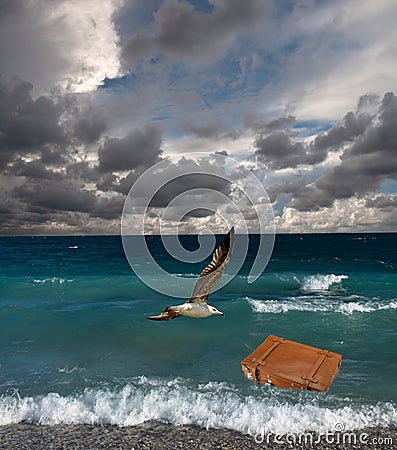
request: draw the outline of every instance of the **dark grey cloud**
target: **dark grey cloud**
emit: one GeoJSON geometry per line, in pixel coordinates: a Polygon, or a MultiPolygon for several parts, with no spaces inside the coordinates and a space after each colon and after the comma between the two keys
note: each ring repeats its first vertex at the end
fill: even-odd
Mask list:
{"type": "Polygon", "coordinates": [[[162,132],[158,126],[151,124],[132,131],[123,138],[106,138],[100,148],[98,141],[106,130],[106,119],[102,112],[95,109],[89,99],[70,95],[51,95],[32,97],[33,84],[21,80],[8,83],[0,81],[0,160],[2,172],[0,196],[7,198],[1,211],[2,233],[36,232],[41,223],[46,233],[56,222],[67,227],[80,226],[85,229],[84,223],[99,221],[104,224],[108,221],[120,219],[124,198],[137,176],[148,166],[159,160],[161,154],[162,132]],[[86,148],[94,148],[96,143],[99,148],[97,158],[87,157],[86,148]],[[122,177],[114,171],[130,171],[130,176],[122,177]]]}
{"type": "Polygon", "coordinates": [[[122,192],[115,188],[119,186],[118,177],[112,173],[103,173],[98,166],[87,161],[79,161],[68,164],[65,169],[65,179],[74,180],[81,183],[90,183],[95,184],[97,190],[104,192],[122,192]]]}
{"type": "Polygon", "coordinates": [[[342,123],[334,126],[327,132],[321,133],[314,139],[314,146],[318,149],[329,149],[327,150],[338,149],[343,144],[354,141],[356,137],[362,135],[370,124],[373,119],[372,116],[365,113],[358,113],[348,112],[344,118],[342,123]]]}
{"type": "Polygon", "coordinates": [[[366,206],[368,207],[381,209],[388,210],[397,210],[397,197],[396,195],[386,194],[380,194],[373,197],[375,198],[370,198],[366,200],[366,206]]]}
{"type": "Polygon", "coordinates": [[[291,115],[286,116],[282,116],[270,121],[264,121],[258,113],[254,112],[248,112],[243,115],[242,121],[244,127],[252,130],[258,132],[271,132],[276,130],[289,129],[293,127],[296,123],[296,117],[291,115]]]}
{"type": "Polygon", "coordinates": [[[94,143],[97,142],[107,127],[105,117],[96,111],[90,108],[76,116],[76,122],[74,126],[74,134],[78,139],[80,141],[86,144],[94,143]]]}
{"type": "Polygon", "coordinates": [[[12,174],[16,176],[21,176],[36,179],[46,180],[53,179],[60,179],[60,174],[55,172],[52,170],[47,168],[46,164],[40,159],[35,159],[28,162],[22,159],[17,159],[14,163],[11,168],[12,174]]]}
{"type": "MultiPolygon", "coordinates": [[[[131,171],[124,176],[117,176],[111,173],[105,174],[97,184],[98,189],[105,191],[110,191],[119,193],[127,196],[133,185],[138,179],[146,170],[147,168],[143,166],[139,166],[139,167],[131,171]]],[[[143,188],[146,189],[146,187],[143,188]]],[[[145,192],[142,193],[145,194],[145,192]]]]}
{"type": "Polygon", "coordinates": [[[16,200],[14,200],[13,211],[8,214],[2,214],[2,220],[0,222],[0,235],[37,235],[44,234],[48,235],[71,234],[107,234],[117,232],[119,227],[118,220],[103,219],[97,216],[94,220],[84,213],[50,210],[37,207],[24,208],[24,204],[20,204],[17,213],[15,211],[15,204],[16,200]]]}
{"type": "Polygon", "coordinates": [[[82,189],[74,183],[63,180],[41,180],[40,182],[30,183],[26,183],[19,187],[14,189],[14,195],[20,200],[31,206],[37,206],[50,210],[84,212],[90,212],[96,207],[96,197],[94,192],[82,189]]]}
{"type": "Polygon", "coordinates": [[[324,161],[327,156],[327,149],[320,149],[315,146],[307,145],[300,141],[294,140],[290,133],[285,131],[274,131],[269,134],[259,134],[256,138],[254,144],[256,157],[259,162],[264,163],[267,167],[277,169],[293,168],[304,164],[313,165],[324,161]]]}
{"type": "MultiPolygon", "coordinates": [[[[182,157],[181,159],[176,162],[168,159],[163,160],[160,168],[152,176],[157,178],[155,181],[149,177],[135,186],[135,196],[134,201],[137,206],[145,206],[150,199],[150,206],[154,208],[162,208],[167,206],[171,201],[181,194],[185,194],[193,190],[206,189],[205,198],[203,196],[203,204],[207,204],[210,194],[208,190],[218,193],[229,195],[231,191],[231,184],[228,180],[228,176],[224,173],[224,169],[221,162],[217,161],[216,156],[212,162],[205,159],[199,159],[196,161],[182,157]],[[152,192],[154,181],[159,187],[152,199],[148,198],[148,192],[152,192]]],[[[120,193],[127,194],[132,186],[141,174],[143,169],[139,170],[131,171],[128,175],[112,185],[113,190],[120,193]]]]}
{"type": "Polygon", "coordinates": [[[90,105],[84,108],[80,107],[78,98],[70,95],[49,95],[32,98],[33,84],[20,80],[10,82],[0,81],[0,169],[7,175],[26,178],[26,184],[30,179],[57,180],[67,180],[72,181],[76,178],[88,181],[98,182],[102,176],[97,167],[75,161],[82,157],[77,148],[83,148],[86,144],[96,142],[106,127],[104,117],[90,105]]]}
{"type": "Polygon", "coordinates": [[[189,120],[185,121],[182,125],[182,131],[187,134],[192,134],[200,138],[218,138],[223,131],[224,127],[223,128],[223,123],[221,119],[218,119],[211,122],[204,124],[196,124],[194,120],[189,120]]]}
{"type": "MultiPolygon", "coordinates": [[[[309,144],[299,141],[293,129],[273,129],[265,122],[259,122],[255,116],[248,117],[253,129],[259,130],[254,143],[257,161],[273,169],[299,168],[303,164],[310,168],[323,161],[332,153],[340,152],[339,163],[325,170],[313,181],[308,183],[305,177],[270,186],[268,193],[271,201],[275,202],[280,194],[288,194],[292,197],[289,206],[301,211],[311,211],[331,207],[336,199],[346,199],[357,196],[362,197],[375,192],[386,179],[397,179],[397,97],[392,93],[387,93],[381,100],[377,95],[368,94],[359,98],[357,112],[348,112],[341,122],[333,126],[326,132],[322,132],[309,144]]],[[[393,197],[378,196],[375,200],[369,201],[373,207],[392,208],[395,203],[393,197]]],[[[285,124],[289,125],[288,120],[279,120],[276,126],[285,124]]]]}
{"type": "Polygon", "coordinates": [[[76,146],[96,143],[106,129],[106,121],[102,113],[91,106],[82,109],[78,103],[80,99],[71,95],[48,95],[32,98],[33,85],[27,81],[4,82],[0,81],[0,163],[2,168],[22,156],[39,156],[44,164],[53,165],[64,165],[69,154],[74,153],[76,146]]]}
{"type": "Polygon", "coordinates": [[[8,18],[9,15],[19,11],[22,9],[23,4],[22,0],[1,0],[0,3],[0,22],[5,19],[8,18]]]}
{"type": "Polygon", "coordinates": [[[0,163],[2,167],[14,159],[15,155],[44,152],[46,146],[64,146],[67,142],[65,131],[60,122],[61,116],[65,111],[65,107],[58,99],[47,96],[41,96],[36,99],[32,98],[33,85],[27,82],[19,81],[12,85],[8,85],[0,81],[0,163]]]}
{"type": "Polygon", "coordinates": [[[202,57],[211,58],[218,56],[233,42],[237,33],[251,31],[264,21],[265,17],[269,15],[273,7],[273,2],[260,0],[247,0],[243,2],[239,0],[215,0],[211,2],[214,7],[213,11],[206,13],[195,10],[194,6],[186,1],[170,0],[165,0],[154,15],[154,29],[151,33],[140,31],[127,40],[122,49],[122,55],[127,65],[134,65],[141,57],[159,54],[165,54],[173,57],[186,59],[202,57]]]}
{"type": "Polygon", "coordinates": [[[297,139],[297,132],[292,128],[296,123],[296,118],[292,116],[282,117],[269,122],[263,122],[254,114],[246,114],[243,120],[245,125],[253,130],[258,131],[254,142],[255,152],[258,161],[264,163],[267,167],[276,169],[295,168],[301,165],[313,165],[323,162],[331,152],[339,151],[359,141],[360,136],[368,132],[374,120],[376,120],[377,114],[372,112],[374,108],[374,103],[378,97],[368,94],[359,98],[357,111],[347,113],[341,122],[331,127],[328,131],[319,133],[313,141],[309,144],[297,139]]]}
{"type": "Polygon", "coordinates": [[[104,197],[97,199],[95,206],[90,212],[90,216],[95,217],[99,217],[108,220],[116,219],[120,219],[125,199],[125,197],[121,195],[117,195],[108,198],[104,197]]]}
{"type": "Polygon", "coordinates": [[[290,204],[291,207],[300,211],[307,211],[318,210],[324,207],[331,207],[334,202],[334,198],[324,191],[319,189],[315,186],[311,185],[307,185],[294,193],[293,198],[290,204]]]}
{"type": "Polygon", "coordinates": [[[102,146],[98,151],[99,167],[103,172],[125,171],[144,166],[148,167],[159,161],[162,151],[161,147],[162,141],[162,129],[154,124],[147,124],[144,128],[133,130],[123,138],[107,138],[102,146]]]}
{"type": "Polygon", "coordinates": [[[92,166],[86,161],[76,161],[78,162],[73,162],[67,165],[65,169],[65,173],[67,178],[71,179],[75,179],[94,182],[98,181],[101,176],[97,166],[92,166]]]}
{"type": "Polygon", "coordinates": [[[215,211],[205,208],[197,208],[190,211],[181,219],[183,220],[187,220],[190,218],[201,218],[205,217],[212,216],[215,214],[215,211]]]}
{"type": "MultiPolygon", "coordinates": [[[[78,184],[73,180],[61,179],[33,179],[31,178],[21,186],[14,189],[11,193],[14,199],[21,203],[19,208],[23,211],[42,215],[42,223],[46,222],[49,216],[56,214],[61,224],[62,222],[63,213],[66,213],[65,217],[69,217],[68,213],[84,213],[88,217],[99,217],[107,220],[120,219],[125,197],[119,194],[108,197],[99,197],[95,191],[86,189],[85,187],[78,184]]],[[[36,222],[39,222],[40,218],[36,217],[36,222]]]]}
{"type": "Polygon", "coordinates": [[[384,95],[379,107],[377,119],[369,124],[364,132],[357,136],[353,143],[345,149],[340,158],[341,164],[327,170],[318,178],[314,184],[303,189],[298,196],[294,198],[292,206],[300,210],[309,210],[320,207],[332,205],[335,199],[343,199],[376,191],[384,180],[391,179],[397,179],[397,97],[391,92],[384,95]]]}
{"type": "Polygon", "coordinates": [[[278,184],[272,185],[267,189],[267,193],[271,202],[274,203],[280,194],[290,194],[294,197],[298,196],[301,191],[307,187],[307,180],[303,177],[299,178],[294,180],[288,180],[282,183],[278,184]]]}
{"type": "Polygon", "coordinates": [[[241,134],[241,131],[237,129],[227,129],[223,123],[222,119],[218,118],[218,119],[205,123],[199,123],[191,119],[187,120],[183,123],[181,128],[183,133],[193,135],[199,138],[210,139],[228,138],[234,140],[238,138],[241,134]]]}
{"type": "Polygon", "coordinates": [[[117,176],[112,173],[107,173],[105,174],[101,173],[101,177],[96,181],[96,185],[97,189],[101,191],[106,192],[112,191],[117,192],[124,194],[128,194],[128,190],[123,191],[123,190],[119,188],[121,183],[117,176]],[[118,189],[115,188],[118,187],[118,189]]]}
{"type": "MultiPolygon", "coordinates": [[[[231,188],[231,183],[223,178],[205,173],[201,174],[194,173],[176,177],[164,185],[156,194],[151,201],[150,206],[157,207],[163,207],[167,206],[169,202],[178,196],[192,190],[202,188],[229,195],[231,188]]],[[[203,202],[208,201],[208,193],[206,190],[206,199],[203,198],[203,202]]]]}

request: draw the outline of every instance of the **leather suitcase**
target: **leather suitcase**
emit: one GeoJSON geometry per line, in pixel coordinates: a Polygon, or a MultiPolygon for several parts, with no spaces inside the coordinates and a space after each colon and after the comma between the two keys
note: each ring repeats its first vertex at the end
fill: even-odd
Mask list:
{"type": "Polygon", "coordinates": [[[340,370],[342,355],[281,338],[276,336],[271,335],[241,362],[243,373],[247,379],[264,384],[268,383],[280,388],[290,388],[315,391],[326,391],[332,384],[340,370]]]}

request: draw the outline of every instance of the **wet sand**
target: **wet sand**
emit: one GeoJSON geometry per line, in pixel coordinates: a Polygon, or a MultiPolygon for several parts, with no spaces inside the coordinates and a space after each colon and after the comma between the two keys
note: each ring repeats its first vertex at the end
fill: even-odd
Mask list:
{"type": "Polygon", "coordinates": [[[310,434],[291,436],[277,437],[273,435],[255,437],[224,429],[220,430],[206,429],[194,426],[176,426],[154,422],[148,422],[137,426],[127,427],[88,425],[66,425],[46,426],[24,423],[0,426],[0,449],[24,450],[83,449],[125,449],[132,450],[139,449],[164,450],[183,449],[245,450],[256,449],[277,449],[281,450],[294,448],[307,449],[313,448],[334,449],[397,449],[397,429],[375,428],[356,432],[336,433],[329,436],[322,436],[320,442],[316,443],[317,436],[310,434]]]}

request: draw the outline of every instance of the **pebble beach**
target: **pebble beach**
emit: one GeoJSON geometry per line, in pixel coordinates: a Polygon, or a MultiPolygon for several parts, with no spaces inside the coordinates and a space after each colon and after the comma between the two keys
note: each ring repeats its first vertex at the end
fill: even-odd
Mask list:
{"type": "Polygon", "coordinates": [[[14,424],[0,427],[0,449],[15,450],[67,450],[110,449],[135,450],[139,449],[162,450],[185,449],[197,450],[202,449],[227,450],[274,449],[282,450],[295,448],[300,449],[320,448],[325,449],[397,449],[397,428],[374,428],[352,432],[338,433],[320,436],[312,434],[277,436],[273,435],[257,436],[246,435],[227,429],[206,429],[189,425],[176,426],[157,422],[147,422],[140,425],[128,427],[88,425],[67,425],[45,426],[26,423],[14,424]]]}

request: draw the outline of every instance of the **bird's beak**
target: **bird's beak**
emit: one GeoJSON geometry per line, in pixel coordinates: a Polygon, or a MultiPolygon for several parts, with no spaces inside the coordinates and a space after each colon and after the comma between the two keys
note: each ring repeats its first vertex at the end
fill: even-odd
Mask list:
{"type": "Polygon", "coordinates": [[[224,313],[220,311],[219,310],[217,314],[219,315],[224,316],[224,313]]]}

